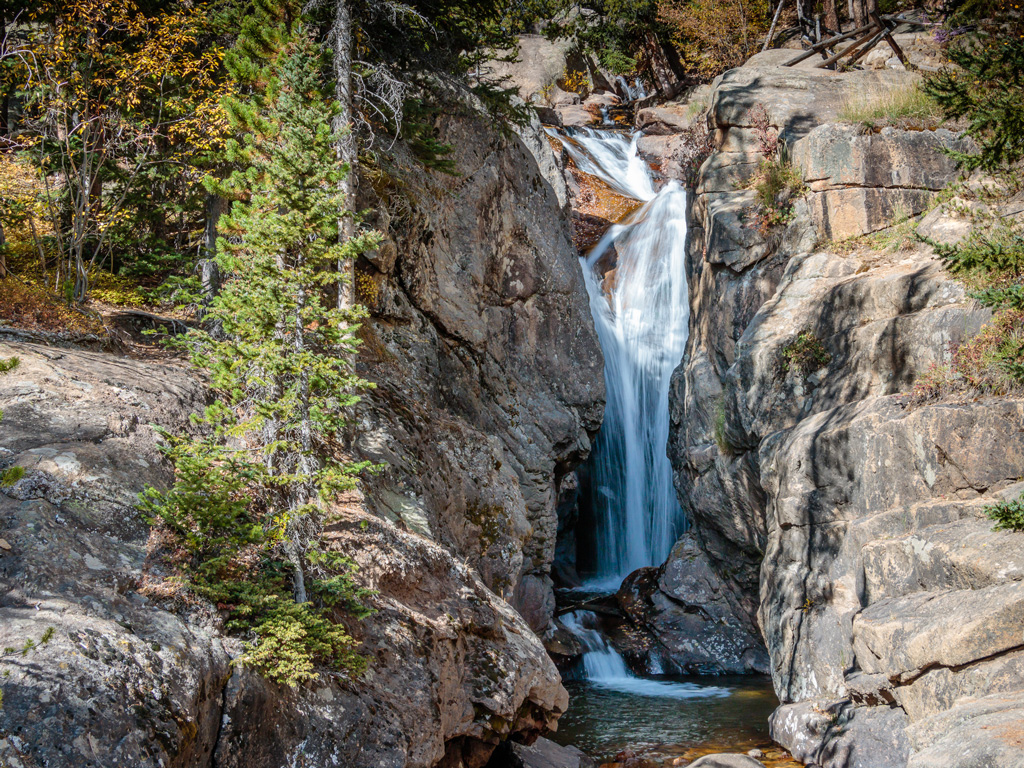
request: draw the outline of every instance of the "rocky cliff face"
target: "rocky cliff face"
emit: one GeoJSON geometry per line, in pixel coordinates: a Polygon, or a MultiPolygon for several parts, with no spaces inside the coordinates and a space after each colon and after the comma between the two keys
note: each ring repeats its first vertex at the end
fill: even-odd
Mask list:
{"type": "Polygon", "coordinates": [[[467,559],[493,591],[512,602],[537,632],[547,631],[554,608],[551,570],[557,534],[556,502],[561,479],[590,452],[589,437],[596,432],[603,414],[603,363],[565,213],[565,189],[547,141],[540,138],[539,123],[506,140],[486,131],[475,117],[445,120],[438,138],[458,149],[456,175],[408,173],[414,161],[399,153],[390,172],[405,181],[388,191],[390,207],[383,221],[390,238],[374,258],[360,265],[360,293],[375,315],[367,334],[365,372],[379,387],[368,399],[368,415],[358,444],[365,456],[388,463],[385,475],[369,484],[371,506],[402,526],[433,538],[467,559]]]}
{"type": "Polygon", "coordinates": [[[0,491],[0,634],[3,704],[0,708],[0,763],[12,766],[368,766],[476,768],[511,734],[528,742],[555,721],[568,703],[557,672],[530,626],[502,597],[517,604],[536,629],[543,630],[551,615],[550,569],[557,525],[554,506],[560,480],[587,452],[602,411],[601,358],[558,191],[543,177],[534,154],[548,147],[536,134],[502,139],[470,115],[445,118],[438,132],[456,147],[457,175],[427,174],[399,150],[392,167],[364,177],[364,195],[381,195],[389,205],[378,223],[391,238],[358,267],[358,290],[375,315],[365,326],[360,366],[379,385],[363,402],[355,447],[365,457],[389,462],[386,470],[367,484],[365,497],[347,499],[327,537],[358,562],[376,614],[350,627],[370,662],[367,673],[355,681],[329,676],[300,691],[274,686],[231,664],[239,643],[224,636],[216,611],[163,592],[159,546],[132,507],[143,486],[167,481],[150,423],[181,431],[206,396],[201,385],[182,367],[23,344],[0,345],[0,356],[18,355],[20,366],[0,381],[2,463],[26,468],[26,476],[0,491]]]}
{"type": "MultiPolygon", "coordinates": [[[[897,217],[921,213],[956,172],[941,150],[959,142],[949,131],[864,131],[836,123],[838,109],[852,94],[895,87],[911,75],[889,71],[838,74],[777,68],[770,52],[715,82],[710,105],[717,150],[702,168],[694,196],[690,229],[691,332],[686,355],[673,380],[671,453],[680,500],[694,522],[698,541],[729,586],[740,616],[763,632],[782,706],[772,720],[773,735],[805,762],[822,766],[1017,766],[1024,761],[1020,704],[1024,682],[1018,663],[1020,607],[1024,597],[1017,535],[993,532],[980,509],[997,498],[1019,493],[1024,467],[1024,402],[1007,398],[911,407],[901,395],[931,363],[947,360],[951,347],[976,332],[987,316],[945,275],[930,248],[913,240],[833,242],[889,227],[897,217]],[[755,170],[759,157],[749,110],[763,103],[807,185],[789,225],[765,237],[746,221],[753,194],[737,186],[755,170]]],[[[931,233],[954,231],[958,223],[940,208],[923,222],[931,233]]]]}

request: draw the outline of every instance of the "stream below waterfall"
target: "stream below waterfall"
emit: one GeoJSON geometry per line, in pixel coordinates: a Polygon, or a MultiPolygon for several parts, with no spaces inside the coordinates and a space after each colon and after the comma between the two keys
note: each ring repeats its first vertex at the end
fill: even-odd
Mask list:
{"type": "MultiPolygon", "coordinates": [[[[621,196],[643,203],[616,222],[581,260],[591,308],[604,356],[607,400],[604,422],[584,470],[589,507],[585,529],[577,532],[577,562],[585,593],[607,595],[616,591],[625,577],[640,567],[661,565],[688,525],[672,484],[672,469],[666,454],[670,423],[668,399],[671,374],[683,357],[688,332],[689,300],[686,279],[686,191],[674,181],[657,188],[649,168],[637,152],[638,135],[609,130],[577,129],[566,135],[549,129],[578,169],[621,196]]],[[[768,678],[758,676],[705,678],[634,674],[604,634],[598,616],[587,610],[575,610],[560,617],[561,624],[574,635],[585,653],[565,677],[571,703],[553,739],[582,749],[605,765],[652,766],[684,765],[704,754],[762,749],[767,766],[791,766],[787,755],[771,746],[767,719],[778,703],[768,678]]]]}

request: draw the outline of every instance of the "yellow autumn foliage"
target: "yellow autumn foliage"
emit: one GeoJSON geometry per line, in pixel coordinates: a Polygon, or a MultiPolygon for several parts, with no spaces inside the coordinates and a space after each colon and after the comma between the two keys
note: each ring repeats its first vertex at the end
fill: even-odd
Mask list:
{"type": "Polygon", "coordinates": [[[726,70],[740,65],[758,50],[767,32],[772,8],[768,0],[658,0],[658,19],[672,30],[672,38],[685,65],[705,77],[711,78],[726,70]]]}

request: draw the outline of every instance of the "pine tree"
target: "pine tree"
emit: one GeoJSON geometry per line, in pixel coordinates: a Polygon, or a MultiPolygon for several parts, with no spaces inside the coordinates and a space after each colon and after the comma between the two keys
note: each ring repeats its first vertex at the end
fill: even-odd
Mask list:
{"type": "Polygon", "coordinates": [[[352,259],[377,242],[376,234],[363,234],[339,243],[340,180],[346,169],[337,161],[330,123],[336,110],[322,89],[323,52],[299,23],[263,15],[247,25],[228,64],[237,80],[251,88],[251,96],[230,98],[225,105],[231,125],[243,138],[229,142],[226,159],[237,167],[225,181],[208,180],[209,191],[234,200],[230,213],[221,220],[217,259],[228,280],[207,315],[219,335],[194,330],[177,343],[187,348],[194,363],[208,371],[217,397],[200,419],[209,433],[202,440],[168,437],[168,452],[177,470],[176,484],[167,492],[149,491],[143,504],[153,517],[164,521],[191,554],[190,586],[229,611],[229,626],[255,635],[241,661],[253,665],[269,677],[293,685],[316,676],[316,664],[352,669],[360,666],[349,636],[327,614],[339,600],[357,611],[360,592],[351,581],[350,561],[319,547],[325,509],[338,492],[354,487],[367,462],[344,462],[337,446],[347,410],[358,400],[357,390],[368,385],[352,369],[360,309],[337,310],[325,301],[326,288],[337,283],[335,265],[352,259]]]}
{"type": "Polygon", "coordinates": [[[1024,110],[1020,107],[1024,94],[1024,34],[989,35],[966,38],[964,42],[951,46],[948,52],[949,59],[955,65],[925,79],[923,89],[938,102],[949,119],[967,118],[968,127],[965,133],[977,142],[980,151],[973,153],[951,153],[967,170],[997,171],[1019,161],[1024,155],[1024,110]]]}

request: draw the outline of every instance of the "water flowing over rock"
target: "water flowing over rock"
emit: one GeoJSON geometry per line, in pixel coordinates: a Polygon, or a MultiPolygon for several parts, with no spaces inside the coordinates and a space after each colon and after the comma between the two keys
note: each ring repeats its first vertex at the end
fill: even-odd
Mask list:
{"type": "Polygon", "coordinates": [[[604,422],[589,465],[598,536],[596,578],[623,577],[638,568],[663,561],[685,524],[671,484],[671,467],[664,452],[668,439],[668,389],[670,377],[685,346],[688,305],[684,266],[686,194],[681,188],[670,184],[625,225],[615,225],[586,259],[585,279],[605,359],[607,402],[604,422]],[[616,253],[614,272],[606,271],[600,285],[596,265],[613,245],[616,253]]]}
{"type": "Polygon", "coordinates": [[[596,526],[596,561],[593,567],[595,578],[617,584],[630,571],[661,561],[685,524],[671,486],[671,468],[663,452],[668,439],[667,400],[669,377],[683,351],[688,308],[684,266],[686,197],[683,190],[672,183],[655,195],[651,174],[636,152],[637,138],[615,132],[585,131],[566,136],[555,134],[578,167],[625,195],[650,202],[611,228],[584,260],[584,277],[604,356],[607,399],[603,425],[587,473],[596,526]]]}
{"type": "MultiPolygon", "coordinates": [[[[774,683],[783,705],[772,719],[772,735],[804,762],[826,768],[1017,766],[1024,764],[1021,709],[1024,675],[1017,665],[1023,584],[1015,534],[993,533],[981,510],[995,499],[1019,494],[1024,464],[1024,403],[1008,397],[910,407],[902,396],[924,370],[948,360],[951,347],[974,334],[988,317],[942,269],[929,246],[912,240],[890,249],[864,244],[834,248],[827,239],[866,234],[891,225],[898,212],[920,213],[956,173],[942,149],[963,147],[952,133],[887,130],[868,135],[835,123],[839,107],[855,93],[898,86],[910,74],[890,72],[829,73],[774,68],[763,54],[715,82],[711,103],[717,150],[701,169],[691,213],[688,272],[691,295],[691,326],[685,358],[673,378],[671,452],[680,501],[694,522],[694,534],[751,627],[759,627],[767,641],[774,683]],[[749,109],[764,104],[771,122],[792,145],[792,159],[809,187],[794,205],[791,223],[766,237],[743,222],[752,194],[736,187],[756,170],[760,155],[749,109]],[[817,347],[816,364],[801,367],[787,364],[798,338],[817,347]]],[[[948,213],[928,217],[933,231],[953,231],[948,213]]]]}

